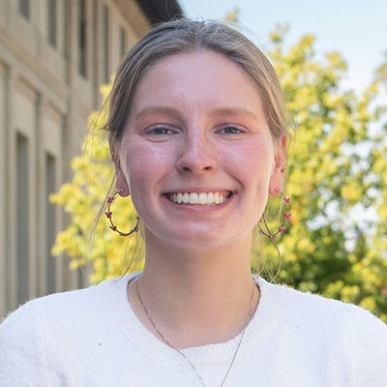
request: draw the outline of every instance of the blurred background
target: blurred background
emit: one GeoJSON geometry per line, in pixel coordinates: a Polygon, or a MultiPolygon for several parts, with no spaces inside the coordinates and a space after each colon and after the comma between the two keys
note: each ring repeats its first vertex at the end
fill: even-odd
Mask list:
{"type": "Polygon", "coordinates": [[[372,78],[373,71],[384,61],[387,49],[387,3],[383,0],[356,0],[352,1],[346,0],[297,0],[293,1],[281,0],[268,1],[258,0],[216,0],[212,1],[198,0],[179,0],[186,15],[195,18],[223,19],[226,14],[235,12],[240,24],[245,27],[250,38],[260,47],[264,48],[270,45],[269,35],[277,25],[289,25],[287,44],[293,43],[303,35],[312,34],[316,37],[315,50],[319,56],[328,51],[337,50],[342,54],[349,66],[346,82],[358,90],[368,85],[372,78]]]}
{"type": "MultiPolygon", "coordinates": [[[[142,256],[136,241],[126,241],[111,233],[105,219],[100,220],[92,249],[87,243],[88,233],[104,199],[112,173],[105,135],[100,129],[106,120],[102,102],[109,92],[116,67],[123,56],[153,24],[183,16],[224,20],[242,31],[266,53],[275,67],[284,91],[288,120],[295,133],[289,153],[287,195],[291,197],[292,217],[288,228],[277,244],[257,244],[258,263],[252,260],[252,268],[268,278],[293,287],[361,305],[387,321],[387,127],[386,123],[387,45],[387,3],[383,0],[299,0],[293,1],[225,0],[0,0],[0,214],[0,319],[29,299],[55,292],[83,287],[125,273],[133,255],[140,256],[130,270],[141,269],[142,256]]],[[[128,229],[135,216],[133,208],[117,202],[118,222],[128,229]]],[[[277,202],[273,204],[272,228],[280,222],[277,202]]]]}

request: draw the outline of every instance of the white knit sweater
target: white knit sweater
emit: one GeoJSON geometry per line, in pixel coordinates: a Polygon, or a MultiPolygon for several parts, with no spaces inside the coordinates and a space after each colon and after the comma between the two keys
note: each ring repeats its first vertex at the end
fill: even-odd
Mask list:
{"type": "MultiPolygon", "coordinates": [[[[126,290],[129,277],[106,282],[87,289],[48,296],[28,303],[9,316],[0,327],[0,387],[48,386],[84,387],[135,386],[148,387],[201,387],[201,382],[185,359],[177,352],[164,344],[144,328],[134,314],[127,301],[126,290]]],[[[249,386],[280,387],[356,387],[387,387],[387,326],[367,312],[357,307],[299,292],[257,279],[261,292],[260,303],[254,316],[247,328],[240,350],[224,386],[229,387],[249,386]]],[[[185,353],[199,371],[207,387],[218,387],[226,372],[236,348],[239,336],[229,342],[186,349],[185,353]]]]}

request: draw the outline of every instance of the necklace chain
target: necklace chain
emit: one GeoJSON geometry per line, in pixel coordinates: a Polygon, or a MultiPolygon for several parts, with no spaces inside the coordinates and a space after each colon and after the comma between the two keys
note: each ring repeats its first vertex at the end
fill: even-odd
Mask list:
{"type": "MultiPolygon", "coordinates": [[[[162,340],[170,347],[176,351],[182,356],[183,356],[192,369],[200,380],[201,384],[205,387],[207,387],[203,380],[203,379],[191,360],[184,354],[184,352],[172,344],[162,333],[156,325],[151,316],[145,304],[140,295],[138,287],[138,281],[140,276],[136,276],[135,286],[136,294],[149,321],[162,340]]],[[[252,315],[253,308],[254,292],[256,286],[254,282],[252,290],[250,306],[246,321],[239,340],[235,351],[225,375],[219,387],[223,386],[227,378],[236,358],[240,348],[248,325],[251,319],[252,315]]]]}

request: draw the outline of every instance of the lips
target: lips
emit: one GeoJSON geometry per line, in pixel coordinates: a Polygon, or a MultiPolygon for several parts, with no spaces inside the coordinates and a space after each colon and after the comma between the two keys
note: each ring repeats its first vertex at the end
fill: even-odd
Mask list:
{"type": "Polygon", "coordinates": [[[223,193],[225,192],[210,192],[206,193],[202,192],[203,193],[191,192],[179,192],[175,193],[171,193],[166,195],[168,199],[174,203],[179,204],[201,205],[208,206],[213,206],[222,204],[230,198],[232,194],[231,192],[223,193]]]}

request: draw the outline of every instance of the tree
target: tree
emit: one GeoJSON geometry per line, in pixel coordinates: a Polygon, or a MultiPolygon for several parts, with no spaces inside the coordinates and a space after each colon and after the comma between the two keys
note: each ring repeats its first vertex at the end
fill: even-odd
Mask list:
{"type": "MultiPolygon", "coordinates": [[[[122,238],[110,229],[110,225],[101,209],[107,198],[107,191],[111,184],[114,174],[114,170],[111,160],[106,131],[102,129],[106,123],[106,116],[108,104],[104,103],[102,109],[91,114],[89,118],[89,129],[84,139],[82,155],[74,158],[71,166],[74,173],[72,182],[63,184],[58,193],[51,195],[50,201],[63,208],[66,213],[70,214],[71,221],[67,228],[58,234],[53,249],[53,255],[59,255],[64,253],[71,258],[70,268],[75,268],[91,264],[91,283],[97,283],[105,279],[122,276],[129,267],[132,271],[142,269],[142,261],[130,257],[141,257],[142,239],[122,238]],[[96,223],[97,213],[102,218],[96,223]]],[[[114,221],[124,228],[126,224],[135,225],[136,215],[132,205],[117,200],[114,204],[114,221]]],[[[112,85],[103,85],[100,90],[106,101],[112,85]]]]}
{"type": "MultiPolygon", "coordinates": [[[[314,37],[310,35],[303,37],[289,49],[285,45],[286,30],[277,29],[271,36],[272,49],[269,53],[283,86],[290,124],[295,128],[295,138],[289,150],[288,184],[286,190],[292,201],[291,227],[286,230],[278,247],[282,261],[282,267],[277,280],[300,289],[359,304],[387,320],[387,261],[386,257],[387,243],[385,221],[387,214],[387,187],[383,177],[386,170],[387,145],[382,139],[386,137],[387,127],[380,124],[385,110],[376,104],[379,89],[383,80],[381,75],[359,96],[352,90],[341,90],[340,83],[346,74],[347,66],[337,51],[326,54],[322,61],[314,52],[314,37]]],[[[96,228],[96,237],[91,250],[85,237],[93,222],[93,217],[106,199],[105,191],[113,174],[105,131],[100,130],[106,121],[106,104],[102,111],[91,114],[89,131],[85,139],[83,156],[75,158],[72,165],[74,172],[73,181],[62,186],[58,194],[52,195],[52,200],[70,214],[72,220],[68,228],[59,234],[54,249],[55,254],[65,253],[72,258],[72,267],[92,262],[92,282],[123,274],[137,245],[134,238],[126,242],[110,230],[106,219],[101,219],[96,228]]],[[[122,208],[122,201],[115,203],[115,222],[129,229],[135,220],[134,209],[122,208]]],[[[266,265],[273,272],[279,256],[274,245],[265,247],[266,265]]],[[[102,93],[106,96],[111,86],[105,86],[102,93]]],[[[141,259],[131,268],[138,269],[141,265],[141,259]]]]}
{"type": "Polygon", "coordinates": [[[339,87],[348,67],[337,52],[328,53],[322,61],[317,60],[313,47],[314,36],[305,36],[286,52],[283,40],[285,32],[278,30],[272,35],[273,49],[270,54],[282,83],[287,107],[295,128],[295,140],[290,150],[289,180],[286,192],[292,197],[292,225],[281,243],[281,253],[283,257],[283,265],[279,276],[280,280],[302,290],[314,292],[362,305],[387,320],[387,262],[386,258],[387,244],[385,220],[387,185],[385,180],[387,146],[381,139],[386,138],[386,127],[381,126],[380,122],[385,109],[375,105],[381,80],[376,80],[359,96],[352,90],[344,91],[339,87]],[[367,219],[368,213],[374,213],[373,219],[367,219]]]}

